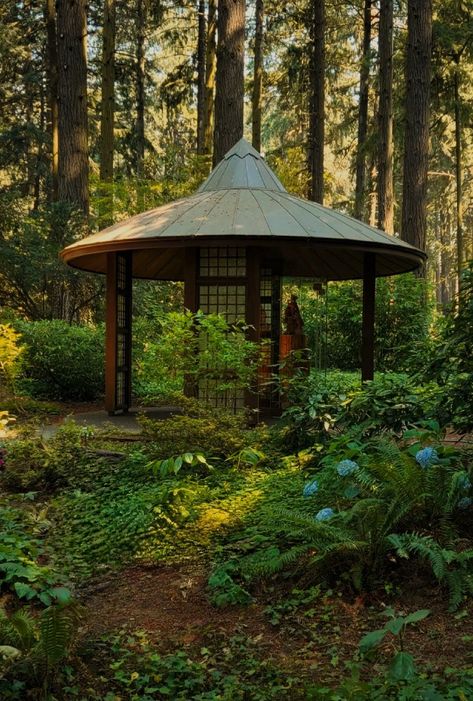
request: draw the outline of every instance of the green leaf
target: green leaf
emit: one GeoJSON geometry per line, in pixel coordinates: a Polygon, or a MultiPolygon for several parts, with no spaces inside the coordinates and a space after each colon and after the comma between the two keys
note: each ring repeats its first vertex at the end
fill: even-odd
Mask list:
{"type": "Polygon", "coordinates": [[[411,654],[404,652],[398,652],[393,659],[389,669],[389,674],[392,679],[398,681],[412,679],[416,673],[414,660],[411,654]]]}
{"type": "Polygon", "coordinates": [[[188,464],[192,464],[194,457],[192,453],[186,452],[188,453],[184,453],[182,456],[183,461],[187,463],[188,464]]]}
{"type": "Polygon", "coordinates": [[[378,630],[372,631],[365,635],[361,640],[359,646],[360,651],[363,655],[380,643],[384,638],[386,634],[386,629],[380,629],[378,630]]]}
{"type": "Polygon", "coordinates": [[[72,597],[69,589],[65,587],[55,587],[50,590],[50,594],[56,599],[58,603],[62,604],[69,603],[72,597]]]}
{"type": "Polygon", "coordinates": [[[21,598],[31,599],[36,595],[36,591],[29,584],[21,582],[15,582],[14,588],[18,596],[21,598]]]}
{"type": "Polygon", "coordinates": [[[430,610],[424,609],[411,613],[405,619],[405,623],[416,623],[424,619],[429,615],[430,615],[430,610]]]}
{"type": "Polygon", "coordinates": [[[360,489],[355,485],[351,485],[346,488],[344,492],[344,496],[349,499],[352,499],[357,497],[360,493],[360,489]]]}
{"type": "Polygon", "coordinates": [[[388,622],[384,628],[393,634],[393,635],[398,636],[406,621],[405,617],[400,617],[389,621],[388,622]]]}

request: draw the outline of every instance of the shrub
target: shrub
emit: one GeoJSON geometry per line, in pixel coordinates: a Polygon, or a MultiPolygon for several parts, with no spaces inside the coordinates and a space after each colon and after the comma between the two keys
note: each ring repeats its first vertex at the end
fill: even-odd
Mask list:
{"type": "Polygon", "coordinates": [[[17,324],[25,344],[23,375],[26,379],[25,386],[28,392],[36,396],[54,399],[86,401],[95,399],[104,392],[104,336],[102,327],[75,326],[59,320],[51,321],[23,322],[17,324]]]}
{"type": "Polygon", "coordinates": [[[10,440],[4,443],[2,449],[1,483],[10,490],[21,492],[36,490],[53,491],[69,485],[75,486],[84,479],[83,470],[87,474],[94,471],[98,459],[88,455],[86,450],[87,428],[78,426],[72,422],[66,422],[56,433],[52,439],[45,443],[39,438],[30,438],[10,440]]]}
{"type": "Polygon", "coordinates": [[[473,334],[473,262],[472,260],[463,272],[461,291],[457,310],[447,318],[446,323],[441,335],[432,351],[430,359],[424,360],[419,376],[421,380],[426,381],[434,375],[441,388],[437,408],[437,413],[444,423],[451,422],[456,429],[465,432],[473,428],[473,356],[471,352],[471,341],[473,334]]]}
{"type": "Polygon", "coordinates": [[[43,542],[39,536],[49,527],[49,522],[42,511],[38,511],[32,506],[27,509],[19,509],[11,505],[5,499],[0,510],[0,559],[1,587],[2,591],[9,590],[22,599],[38,601],[48,606],[54,601],[69,596],[69,591],[60,585],[65,579],[49,565],[40,564],[40,560],[44,561],[47,557],[43,542]]]}
{"type": "Polygon", "coordinates": [[[223,317],[213,314],[182,312],[169,312],[161,315],[150,324],[156,331],[155,337],[150,340],[146,330],[146,325],[140,324],[139,337],[135,345],[135,361],[136,371],[135,386],[139,395],[147,397],[172,393],[183,389],[184,379],[196,385],[202,380],[209,380],[217,393],[223,393],[228,390],[246,388],[250,386],[253,379],[258,359],[258,345],[246,339],[246,328],[243,323],[228,324],[223,317]]]}
{"type": "Polygon", "coordinates": [[[19,365],[20,357],[24,349],[20,344],[20,336],[10,324],[0,324],[0,379],[5,385],[7,389],[12,390],[13,388],[15,379],[19,371],[19,365]]]}
{"type": "Polygon", "coordinates": [[[149,455],[155,459],[164,459],[184,453],[195,453],[202,452],[209,458],[213,456],[225,458],[239,451],[248,444],[250,433],[244,429],[244,416],[236,415],[223,411],[202,410],[203,416],[190,416],[176,415],[164,420],[155,421],[142,416],[139,420],[146,436],[152,439],[153,443],[148,449],[149,455]]]}
{"type": "MultiPolygon", "coordinates": [[[[240,535],[234,534],[228,550],[248,553],[238,559],[238,570],[244,582],[256,577],[269,577],[289,567],[305,577],[330,580],[334,577],[342,577],[357,589],[370,589],[396,562],[415,557],[420,565],[430,567],[436,579],[449,590],[451,608],[457,607],[466,593],[473,594],[471,567],[473,552],[468,535],[473,505],[471,479],[461,455],[442,445],[422,447],[426,434],[419,432],[418,440],[406,448],[378,438],[366,443],[353,460],[353,452],[327,453],[320,463],[318,472],[305,485],[298,480],[288,481],[279,476],[279,486],[264,489],[265,497],[240,535]],[[299,496],[294,495],[294,486],[299,485],[299,496]]],[[[411,431],[405,439],[411,441],[416,438],[411,431]]]]}

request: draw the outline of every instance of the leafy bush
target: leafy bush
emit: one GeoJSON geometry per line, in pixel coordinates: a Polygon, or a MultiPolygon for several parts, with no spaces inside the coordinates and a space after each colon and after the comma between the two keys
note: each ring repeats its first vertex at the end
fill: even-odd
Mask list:
{"type": "MultiPolygon", "coordinates": [[[[473,593],[473,578],[471,571],[473,552],[468,535],[473,505],[471,477],[459,453],[442,446],[422,448],[422,443],[414,442],[407,448],[400,448],[395,443],[377,438],[365,443],[364,447],[348,445],[349,452],[333,453],[328,451],[319,464],[319,471],[311,474],[311,479],[302,490],[300,479],[290,484],[288,471],[284,481],[280,481],[279,491],[266,495],[249,521],[228,540],[228,550],[232,553],[245,546],[231,575],[233,584],[238,573],[247,588],[249,579],[269,577],[287,568],[319,580],[342,576],[357,589],[369,589],[392,567],[396,556],[398,564],[405,558],[416,557],[421,566],[428,565],[438,581],[449,589],[451,608],[457,607],[465,594],[473,593]],[[298,487],[300,496],[295,498],[294,491],[298,487]]],[[[416,438],[411,432],[406,439],[410,441],[416,438]]]]}
{"type": "Polygon", "coordinates": [[[244,429],[244,417],[240,415],[234,415],[228,412],[200,409],[201,416],[188,416],[176,415],[164,420],[155,421],[145,417],[139,418],[140,424],[144,430],[144,435],[154,441],[147,451],[153,459],[166,459],[172,456],[187,453],[203,453],[207,456],[227,457],[240,450],[251,442],[251,434],[244,429]]]}
{"type": "Polygon", "coordinates": [[[191,384],[198,385],[200,380],[210,380],[215,383],[215,392],[220,393],[233,389],[249,387],[253,379],[258,359],[258,345],[246,340],[246,328],[243,323],[228,324],[223,317],[215,314],[206,315],[201,312],[194,314],[187,312],[169,312],[160,315],[150,323],[154,330],[154,336],[151,340],[146,325],[141,324],[141,337],[136,344],[135,360],[136,370],[135,386],[138,394],[147,397],[148,402],[152,396],[172,393],[183,389],[184,379],[191,384]]]}
{"type": "MultiPolygon", "coordinates": [[[[315,363],[325,367],[343,370],[356,370],[361,365],[362,285],[357,281],[330,283],[326,295],[320,296],[307,286],[303,286],[298,290],[299,302],[309,346],[313,353],[315,363]]],[[[427,342],[429,326],[432,314],[433,295],[429,295],[424,281],[409,273],[404,275],[377,280],[375,342],[375,360],[378,371],[409,370],[411,348],[415,344],[419,350],[427,342]]]]}
{"type": "Polygon", "coordinates": [[[75,642],[81,618],[81,608],[67,596],[63,601],[42,611],[38,621],[31,616],[26,609],[20,609],[8,618],[4,611],[0,612],[0,691],[5,693],[5,698],[19,698],[28,690],[37,698],[49,698],[48,692],[58,671],[59,666],[70,654],[75,642]]]}
{"type": "Polygon", "coordinates": [[[54,601],[67,596],[67,590],[63,587],[64,577],[54,570],[51,566],[39,563],[47,555],[41,536],[41,530],[49,528],[49,522],[44,514],[33,509],[19,509],[10,505],[4,501],[0,514],[0,571],[2,575],[0,582],[1,588],[15,593],[19,598],[29,600],[38,601],[48,606],[54,601]]]}
{"type": "Polygon", "coordinates": [[[18,322],[17,326],[25,346],[23,372],[25,389],[34,396],[56,399],[85,401],[95,399],[104,392],[104,337],[103,328],[71,325],[59,320],[52,321],[18,322]]]}
{"type": "Polygon", "coordinates": [[[473,355],[471,351],[471,340],[473,336],[473,261],[471,261],[463,272],[459,302],[457,310],[448,317],[442,333],[432,349],[430,358],[424,358],[419,375],[422,381],[428,381],[430,377],[434,376],[441,388],[437,406],[437,413],[443,424],[452,423],[454,427],[461,431],[467,431],[473,428],[473,355]]]}
{"type": "Polygon", "coordinates": [[[40,438],[14,439],[4,443],[2,447],[3,453],[3,463],[1,467],[0,481],[8,490],[22,492],[36,490],[53,491],[77,482],[83,469],[88,474],[97,460],[86,453],[87,428],[81,427],[72,422],[65,422],[57,431],[51,441],[45,442],[40,438]]]}
{"type": "Polygon", "coordinates": [[[18,374],[20,366],[20,360],[24,349],[20,344],[20,336],[10,324],[0,324],[0,380],[5,385],[8,390],[12,391],[14,386],[14,382],[18,374]]]}
{"type": "Polygon", "coordinates": [[[308,383],[303,376],[296,375],[290,386],[289,396],[294,403],[283,413],[283,441],[292,448],[312,447],[315,443],[325,443],[341,433],[349,435],[351,440],[354,435],[361,437],[386,432],[400,434],[409,427],[436,416],[442,392],[434,381],[424,385],[414,378],[402,373],[377,373],[374,380],[362,384],[358,375],[345,373],[311,373],[308,383]]]}

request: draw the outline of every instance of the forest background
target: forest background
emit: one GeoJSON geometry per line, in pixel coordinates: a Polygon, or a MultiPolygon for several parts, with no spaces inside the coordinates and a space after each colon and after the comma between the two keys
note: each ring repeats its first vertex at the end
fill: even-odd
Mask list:
{"type": "MultiPolygon", "coordinates": [[[[3,33],[0,49],[0,175],[2,186],[0,194],[0,301],[5,321],[17,316],[29,320],[53,319],[92,324],[103,320],[104,282],[67,268],[58,259],[59,250],[86,233],[193,192],[226,150],[244,133],[265,156],[288,190],[358,217],[427,250],[429,258],[424,274],[430,293],[410,276],[379,283],[378,334],[383,340],[377,367],[395,366],[407,346],[427,331],[433,309],[448,310],[456,298],[462,266],[472,257],[473,139],[472,135],[473,43],[473,7],[462,0],[437,0],[328,2],[303,0],[283,4],[267,0],[246,3],[241,0],[178,1],[122,0],[55,2],[1,0],[0,9],[3,33]]],[[[339,367],[350,368],[358,364],[357,349],[347,358],[332,355],[344,330],[348,346],[356,349],[361,320],[359,283],[334,284],[330,297],[330,327],[323,350],[339,367]]],[[[182,306],[182,289],[179,283],[140,284],[135,293],[135,315],[150,317],[182,306]]],[[[326,301],[307,291],[302,296],[309,338],[315,339],[324,323],[326,301]]]]}

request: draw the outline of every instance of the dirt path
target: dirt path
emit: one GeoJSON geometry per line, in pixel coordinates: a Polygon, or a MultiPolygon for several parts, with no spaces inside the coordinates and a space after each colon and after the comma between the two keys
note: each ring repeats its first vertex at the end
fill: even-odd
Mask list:
{"type": "MultiPolygon", "coordinates": [[[[291,669],[319,667],[329,679],[344,674],[344,662],[353,659],[360,639],[365,632],[381,627],[387,619],[379,615],[388,604],[403,614],[428,607],[432,614],[418,626],[407,632],[406,647],[417,659],[440,673],[446,667],[471,667],[473,656],[473,606],[471,602],[454,614],[448,613],[445,597],[435,588],[427,590],[416,582],[394,602],[381,594],[367,600],[360,598],[348,602],[334,592],[281,619],[277,626],[272,625],[265,609],[272,595],[266,592],[265,601],[245,606],[231,606],[219,609],[212,606],[207,599],[207,570],[200,563],[186,563],[179,565],[153,566],[136,566],[123,570],[84,600],[88,611],[85,634],[94,638],[125,626],[132,630],[143,630],[165,650],[186,646],[197,647],[208,644],[209,640],[241,634],[257,642],[266,653],[291,669]]],[[[394,647],[392,638],[384,647],[385,660],[391,657],[394,647]]],[[[384,661],[380,658],[380,669],[384,661]]]]}

